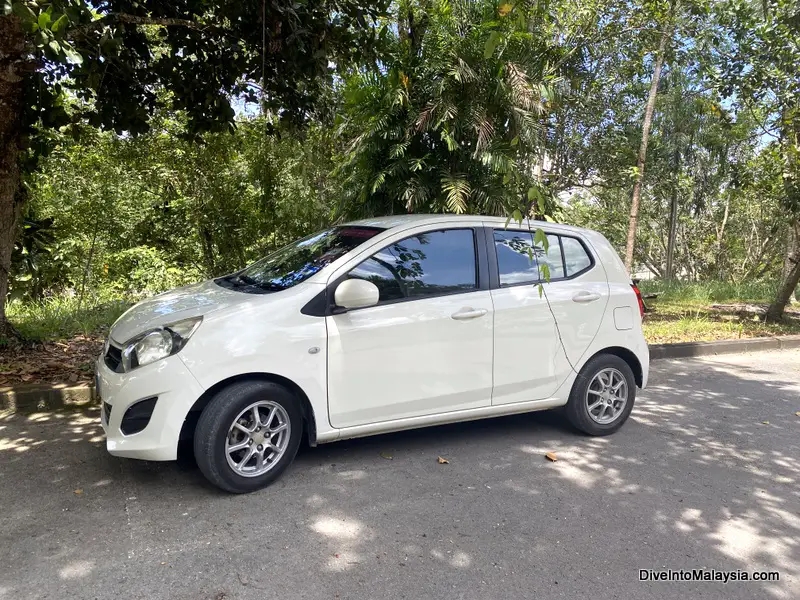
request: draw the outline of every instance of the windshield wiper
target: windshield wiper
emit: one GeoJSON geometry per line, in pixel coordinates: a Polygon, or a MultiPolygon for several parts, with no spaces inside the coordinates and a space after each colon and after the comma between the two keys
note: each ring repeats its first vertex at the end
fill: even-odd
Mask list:
{"type": "Polygon", "coordinates": [[[252,277],[245,274],[235,274],[226,278],[234,287],[255,287],[267,291],[280,291],[286,289],[286,286],[275,283],[271,281],[261,282],[252,277]]]}
{"type": "Polygon", "coordinates": [[[278,291],[285,290],[287,287],[270,281],[266,282],[254,282],[252,285],[260,288],[265,290],[274,291],[278,291]]]}

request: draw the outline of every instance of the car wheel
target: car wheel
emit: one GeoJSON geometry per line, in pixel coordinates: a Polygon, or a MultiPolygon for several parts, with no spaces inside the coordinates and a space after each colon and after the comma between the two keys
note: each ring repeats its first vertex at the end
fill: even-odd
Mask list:
{"type": "Polygon", "coordinates": [[[636,386],[633,373],[629,365],[619,356],[608,354],[601,354],[594,357],[582,368],[575,381],[565,411],[567,417],[574,427],[585,433],[595,436],[609,435],[619,429],[629,417],[635,401],[636,386]]]}
{"type": "Polygon", "coordinates": [[[298,401],[292,393],[282,386],[271,382],[257,381],[242,381],[228,386],[217,393],[202,412],[195,431],[194,452],[199,468],[209,481],[223,490],[234,493],[247,493],[263,488],[278,478],[292,462],[300,444],[303,423],[298,401]]]}

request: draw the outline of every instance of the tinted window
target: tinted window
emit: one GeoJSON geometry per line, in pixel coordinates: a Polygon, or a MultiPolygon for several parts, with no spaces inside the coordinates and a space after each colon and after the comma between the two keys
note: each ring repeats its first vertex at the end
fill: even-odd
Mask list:
{"type": "Polygon", "coordinates": [[[559,237],[554,235],[547,235],[549,245],[546,254],[541,246],[537,246],[536,254],[539,262],[541,272],[540,277],[543,281],[545,279],[544,272],[541,265],[546,264],[549,268],[549,279],[564,278],[564,272],[559,237]]]}
{"type": "Polygon", "coordinates": [[[584,270],[591,266],[591,259],[583,245],[577,239],[568,237],[561,237],[567,276],[571,276],[584,270]]]}
{"type": "Polygon", "coordinates": [[[349,277],[364,279],[375,283],[380,291],[380,301],[385,301],[477,290],[477,273],[474,235],[472,229],[455,229],[422,233],[391,244],[364,261],[350,272],[349,277]]]}
{"type": "Polygon", "coordinates": [[[327,265],[382,231],[379,227],[340,226],[331,228],[296,241],[261,259],[247,267],[239,273],[217,280],[220,284],[244,291],[256,289],[271,291],[276,291],[290,287],[310,277],[327,265]]]}
{"type": "Polygon", "coordinates": [[[538,269],[532,250],[533,242],[531,233],[527,232],[496,230],[494,236],[498,265],[500,285],[505,286],[522,283],[535,282],[539,279],[538,269]]]}

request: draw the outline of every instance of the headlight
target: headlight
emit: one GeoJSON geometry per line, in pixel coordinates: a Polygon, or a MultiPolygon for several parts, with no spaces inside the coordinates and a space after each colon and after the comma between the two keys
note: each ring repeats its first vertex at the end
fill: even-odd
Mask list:
{"type": "Polygon", "coordinates": [[[177,353],[183,348],[202,321],[202,317],[188,319],[147,331],[128,342],[122,353],[122,362],[124,371],[127,372],[137,367],[147,365],[177,353]]]}

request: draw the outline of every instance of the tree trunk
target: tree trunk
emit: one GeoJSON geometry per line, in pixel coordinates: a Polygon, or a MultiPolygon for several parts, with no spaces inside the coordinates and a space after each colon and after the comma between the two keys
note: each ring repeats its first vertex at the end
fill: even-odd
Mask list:
{"type": "Polygon", "coordinates": [[[673,157],[674,179],[671,196],[670,207],[670,215],[667,246],[665,272],[665,279],[670,280],[674,277],[674,258],[677,230],[678,199],[679,191],[679,180],[680,152],[677,146],[677,139],[673,157]]]}
{"type": "Polygon", "coordinates": [[[800,106],[784,106],[781,116],[781,151],[784,164],[783,179],[785,211],[792,215],[786,246],[783,279],[777,295],[769,307],[766,316],[766,320],[778,320],[782,318],[784,311],[800,281],[800,211],[800,106]]]}
{"type": "MultiPolygon", "coordinates": [[[[795,243],[793,244],[787,244],[785,263],[788,267],[776,297],[770,305],[766,314],[766,320],[771,321],[777,321],[782,318],[784,311],[800,281],[800,244],[795,243]]],[[[789,234],[796,240],[800,239],[800,219],[795,219],[791,226],[792,232],[789,234]]]]}
{"type": "Polygon", "coordinates": [[[672,16],[669,17],[670,24],[664,26],[659,43],[654,70],[644,115],[641,144],[638,155],[636,177],[633,190],[625,256],[625,266],[630,274],[633,266],[633,257],[640,201],[650,129],[652,123],[659,82],[664,61],[667,43],[672,34],[672,16]]]}
{"type": "Polygon", "coordinates": [[[18,18],[12,15],[0,16],[0,336],[7,335],[13,332],[6,318],[5,306],[8,293],[12,253],[22,201],[20,186],[20,170],[18,156],[22,146],[23,83],[24,41],[23,32],[18,18]]]}
{"type": "MultiPolygon", "coordinates": [[[[797,258],[800,254],[800,235],[796,227],[790,227],[787,232],[787,249],[785,254],[782,277],[783,275],[783,281],[787,281],[790,278],[793,265],[791,257],[797,258]]],[[[788,303],[792,303],[797,295],[789,295],[788,303]]],[[[795,287],[795,294],[796,294],[797,290],[795,287]]]]}

